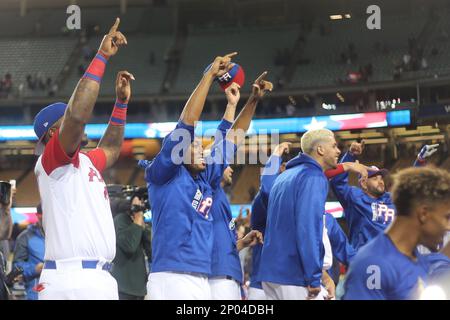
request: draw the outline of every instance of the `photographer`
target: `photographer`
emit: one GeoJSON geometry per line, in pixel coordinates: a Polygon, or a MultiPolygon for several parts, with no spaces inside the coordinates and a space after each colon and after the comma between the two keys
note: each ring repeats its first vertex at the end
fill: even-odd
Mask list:
{"type": "MultiPolygon", "coordinates": [[[[0,240],[6,240],[10,238],[12,230],[13,222],[12,224],[11,209],[13,192],[12,191],[11,184],[7,182],[0,181],[0,240]]],[[[8,289],[6,283],[6,269],[5,271],[6,263],[6,258],[0,251],[0,300],[8,300],[8,289]]]]}
{"type": "Polygon", "coordinates": [[[31,225],[18,236],[15,245],[13,265],[15,268],[22,271],[21,273],[25,282],[26,294],[28,300],[38,300],[38,294],[33,289],[39,282],[39,278],[43,267],[45,246],[44,233],[42,225],[42,209],[40,203],[37,207],[37,214],[38,222],[31,225]]]}
{"type": "Polygon", "coordinates": [[[133,196],[131,203],[131,209],[127,212],[118,212],[114,218],[114,222],[116,234],[116,255],[113,264],[112,275],[117,280],[120,300],[143,300],[146,294],[147,272],[144,253],[151,260],[151,232],[149,226],[144,223],[144,210],[146,210],[142,200],[137,196],[133,196]]]}

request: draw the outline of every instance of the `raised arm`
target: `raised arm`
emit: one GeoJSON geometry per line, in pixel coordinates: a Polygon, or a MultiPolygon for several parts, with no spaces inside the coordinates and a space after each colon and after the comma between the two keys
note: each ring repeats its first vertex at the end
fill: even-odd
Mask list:
{"type": "Polygon", "coordinates": [[[118,17],[115,23],[111,28],[108,34],[104,36],[98,52],[86,71],[84,75],[77,85],[70,99],[64,115],[59,133],[60,143],[66,154],[73,155],[80,145],[84,132],[85,126],[89,120],[99,92],[100,84],[106,65],[108,59],[117,53],[119,47],[127,43],[125,36],[117,30],[120,22],[118,17]]]}
{"type": "Polygon", "coordinates": [[[194,125],[199,119],[202,112],[207,95],[214,78],[223,74],[228,71],[231,66],[230,59],[238,53],[234,52],[223,57],[216,57],[209,70],[205,72],[200,82],[192,93],[183,110],[176,128],[164,139],[163,144],[159,153],[146,169],[146,180],[151,183],[162,184],[170,180],[177,172],[177,167],[182,164],[183,153],[194,139],[194,125]],[[174,148],[182,142],[180,150],[173,155],[174,148]],[[177,156],[175,159],[171,156],[177,156]],[[177,160],[176,164],[174,160],[177,160]]]}
{"type": "Polygon", "coordinates": [[[117,74],[116,83],[116,99],[114,107],[107,129],[97,147],[104,150],[106,158],[106,166],[107,168],[113,165],[119,156],[124,136],[124,129],[126,118],[127,107],[131,96],[131,80],[134,80],[134,76],[126,71],[121,71],[117,74]]]}
{"type": "Polygon", "coordinates": [[[215,187],[219,186],[224,172],[229,163],[228,161],[234,154],[233,146],[228,145],[228,152],[232,154],[227,154],[227,144],[225,140],[228,131],[233,125],[236,108],[240,98],[239,84],[233,83],[224,91],[227,98],[227,106],[222,120],[220,123],[216,132],[214,142],[211,148],[211,154],[206,159],[207,164],[206,176],[211,185],[215,187]]]}
{"type": "Polygon", "coordinates": [[[434,144],[432,145],[427,145],[423,146],[416,159],[413,165],[414,167],[418,167],[425,166],[426,164],[426,158],[427,158],[434,154],[437,150],[439,146],[439,144],[434,144]]]}
{"type": "Polygon", "coordinates": [[[280,169],[282,161],[282,154],[288,154],[291,143],[289,142],[283,142],[275,147],[274,151],[264,167],[264,168],[261,174],[260,185],[260,191],[264,198],[268,200],[269,194],[273,184],[280,173],[280,169]]]}
{"type": "Polygon", "coordinates": [[[267,71],[264,71],[255,81],[252,86],[252,92],[247,102],[241,111],[233,124],[231,132],[228,133],[226,139],[232,142],[237,146],[242,142],[249,127],[255,111],[256,107],[258,103],[264,96],[268,91],[272,91],[273,87],[272,83],[265,80],[264,79],[267,74],[267,71]]]}
{"type": "MultiPolygon", "coordinates": [[[[332,188],[335,194],[342,206],[346,207],[349,201],[351,196],[352,188],[348,183],[348,171],[344,170],[345,172],[341,174],[336,175],[335,177],[330,180],[332,188]]],[[[353,142],[348,152],[344,154],[344,155],[340,162],[344,166],[345,163],[355,163],[356,159],[355,155],[360,155],[362,152],[364,146],[364,142],[359,143],[357,142],[353,142]]],[[[367,176],[367,171],[365,175],[367,176]]]]}
{"type": "Polygon", "coordinates": [[[180,121],[182,121],[185,125],[194,126],[195,124],[200,118],[206,99],[207,95],[212,84],[215,78],[222,75],[229,70],[232,66],[230,62],[232,58],[238,53],[234,52],[221,57],[222,56],[216,57],[209,70],[205,72],[201,80],[187,102],[180,116],[180,121]]]}

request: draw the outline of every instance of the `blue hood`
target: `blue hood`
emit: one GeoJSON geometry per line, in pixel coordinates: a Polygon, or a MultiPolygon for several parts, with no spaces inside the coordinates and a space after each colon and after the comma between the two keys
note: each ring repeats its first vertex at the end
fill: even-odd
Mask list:
{"type": "Polygon", "coordinates": [[[322,168],[316,160],[309,156],[303,153],[299,153],[296,157],[290,160],[286,165],[286,169],[293,168],[291,167],[297,166],[302,164],[307,163],[311,164],[323,170],[322,168]]]}

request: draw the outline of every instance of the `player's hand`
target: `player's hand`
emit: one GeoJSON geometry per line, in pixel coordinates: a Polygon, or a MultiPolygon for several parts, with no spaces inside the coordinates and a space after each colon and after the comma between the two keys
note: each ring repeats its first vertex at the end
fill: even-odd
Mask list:
{"type": "Polygon", "coordinates": [[[289,154],[289,150],[292,143],[290,142],[283,142],[275,147],[273,154],[279,157],[280,157],[284,154],[289,154]]]}
{"type": "Polygon", "coordinates": [[[429,157],[435,153],[438,150],[439,144],[435,144],[431,145],[427,145],[423,146],[421,150],[418,155],[418,159],[421,160],[423,160],[429,157]]]}
{"type": "Polygon", "coordinates": [[[358,142],[352,142],[352,143],[350,147],[349,151],[352,155],[357,156],[361,155],[364,149],[365,143],[363,139],[360,143],[358,142]]]}
{"type": "Polygon", "coordinates": [[[233,82],[225,91],[225,94],[227,99],[228,105],[235,106],[237,106],[238,103],[240,98],[240,86],[236,83],[233,82]]]}
{"type": "Polygon", "coordinates": [[[134,223],[138,225],[143,227],[144,225],[144,214],[141,210],[140,212],[136,212],[132,214],[132,219],[134,223]]]}
{"type": "Polygon", "coordinates": [[[356,162],[346,162],[342,163],[345,172],[352,172],[357,174],[360,175],[360,180],[367,180],[369,171],[373,171],[373,169],[369,167],[362,164],[361,165],[357,159],[356,162]]]}
{"type": "Polygon", "coordinates": [[[322,282],[327,291],[328,294],[327,295],[325,298],[325,300],[331,300],[335,299],[335,294],[336,288],[335,284],[333,280],[330,276],[326,271],[323,271],[322,276],[322,282]]]}
{"type": "Polygon", "coordinates": [[[107,35],[105,35],[100,45],[99,51],[108,57],[113,56],[117,53],[118,49],[122,46],[127,45],[127,40],[125,36],[118,30],[120,19],[116,17],[116,21],[109,31],[107,35]]]}
{"type": "Polygon", "coordinates": [[[259,99],[263,97],[268,91],[272,91],[273,89],[273,85],[271,82],[264,80],[268,72],[264,71],[254,82],[252,86],[252,94],[253,96],[258,98],[259,99]]]}
{"type": "Polygon", "coordinates": [[[131,80],[135,80],[134,76],[130,73],[126,71],[121,71],[117,74],[116,81],[116,95],[118,99],[128,102],[131,96],[131,80]]]}
{"type": "Polygon", "coordinates": [[[39,263],[35,266],[35,270],[36,274],[39,274],[37,275],[41,274],[44,264],[43,263],[39,263]]]}
{"type": "Polygon", "coordinates": [[[310,300],[315,299],[317,297],[321,290],[321,287],[315,287],[307,286],[308,294],[307,299],[310,300]]]}
{"type": "Polygon", "coordinates": [[[248,234],[238,241],[237,246],[238,251],[242,250],[243,248],[256,246],[254,245],[259,244],[263,244],[263,236],[261,232],[257,230],[253,230],[248,233],[248,234]]]}
{"type": "Polygon", "coordinates": [[[220,56],[216,57],[210,68],[207,72],[208,73],[215,78],[221,76],[230,70],[233,66],[231,62],[231,60],[236,54],[237,56],[237,52],[233,52],[224,56],[220,56]]]}

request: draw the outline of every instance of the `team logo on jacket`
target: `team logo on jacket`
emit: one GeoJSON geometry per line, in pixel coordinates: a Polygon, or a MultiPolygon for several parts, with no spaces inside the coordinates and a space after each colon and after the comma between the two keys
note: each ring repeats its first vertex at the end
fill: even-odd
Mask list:
{"type": "Polygon", "coordinates": [[[235,221],[236,219],[234,218],[230,220],[229,225],[229,230],[233,231],[235,228],[235,221]]]}
{"type": "Polygon", "coordinates": [[[204,198],[202,193],[198,188],[197,191],[192,202],[192,207],[206,218],[208,218],[209,211],[211,207],[213,202],[212,197],[208,196],[209,197],[204,198]]]}
{"type": "Polygon", "coordinates": [[[372,220],[373,221],[384,224],[390,224],[392,221],[395,215],[395,211],[393,208],[389,208],[389,206],[383,203],[375,202],[373,202],[371,206],[373,215],[372,220]]]}

